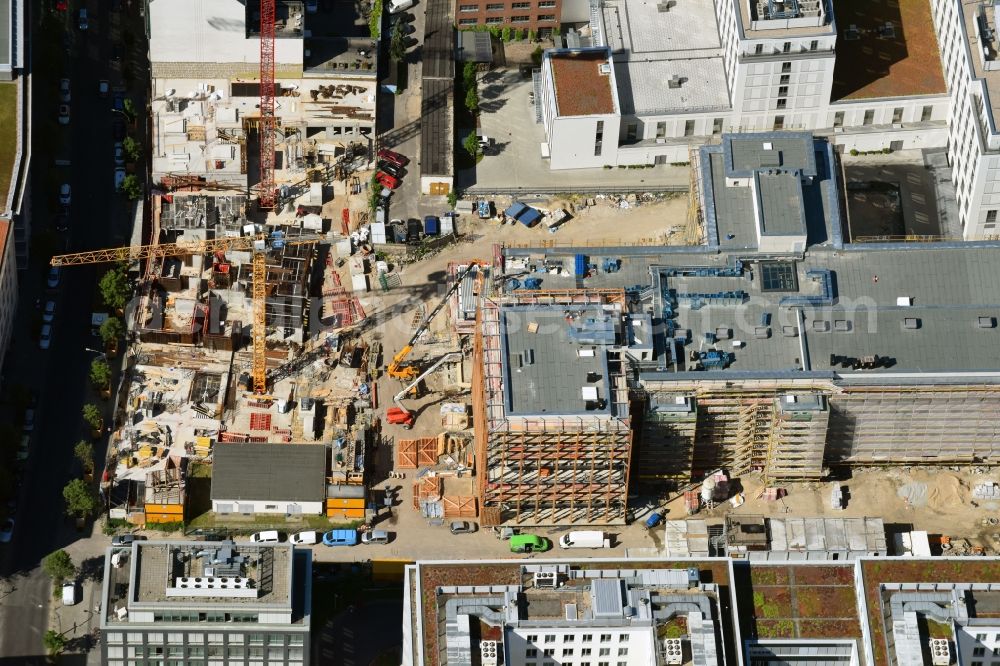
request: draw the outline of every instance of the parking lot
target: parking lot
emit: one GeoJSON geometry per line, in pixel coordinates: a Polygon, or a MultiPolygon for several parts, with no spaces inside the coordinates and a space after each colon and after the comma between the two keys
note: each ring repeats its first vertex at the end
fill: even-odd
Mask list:
{"type": "Polygon", "coordinates": [[[524,79],[517,69],[497,69],[481,75],[479,85],[481,133],[494,140],[494,148],[474,168],[456,172],[456,187],[461,190],[471,188],[484,192],[517,188],[537,191],[540,187],[571,188],[591,191],[606,187],[624,187],[641,190],[643,186],[656,187],[676,186],[687,188],[689,181],[689,170],[685,167],[660,166],[639,171],[624,169],[583,169],[551,171],[547,160],[542,159],[540,145],[545,141],[543,124],[536,123],[534,105],[529,102],[532,83],[530,78],[524,79]]]}

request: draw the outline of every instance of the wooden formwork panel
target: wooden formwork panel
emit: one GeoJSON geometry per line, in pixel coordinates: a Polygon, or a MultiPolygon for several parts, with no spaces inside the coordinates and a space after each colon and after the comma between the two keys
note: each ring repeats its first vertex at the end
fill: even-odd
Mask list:
{"type": "Polygon", "coordinates": [[[396,469],[416,469],[417,465],[416,458],[417,447],[416,446],[417,440],[398,440],[396,444],[397,448],[396,465],[396,469]]]}
{"type": "Polygon", "coordinates": [[[413,484],[413,502],[414,508],[419,510],[421,500],[436,499],[441,496],[443,487],[442,480],[437,477],[424,477],[423,479],[415,480],[413,484]]]}
{"type": "Polygon", "coordinates": [[[396,464],[398,469],[415,469],[419,467],[435,465],[437,461],[439,445],[437,438],[424,438],[409,440],[398,440],[397,445],[397,459],[396,464]]]}
{"type": "Polygon", "coordinates": [[[446,495],[442,497],[444,518],[474,518],[478,515],[477,506],[477,498],[474,496],[450,496],[446,495]]]}

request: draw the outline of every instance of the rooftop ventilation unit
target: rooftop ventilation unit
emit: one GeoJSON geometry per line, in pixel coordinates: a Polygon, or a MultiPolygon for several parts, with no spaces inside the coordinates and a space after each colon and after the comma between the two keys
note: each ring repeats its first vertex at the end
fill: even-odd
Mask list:
{"type": "Polygon", "coordinates": [[[605,75],[609,75],[611,72],[611,65],[608,63],[602,63],[599,67],[600,74],[605,75]]]}
{"type": "Polygon", "coordinates": [[[665,0],[656,4],[657,12],[665,13],[670,11],[677,3],[673,0],[665,0]]]}
{"type": "Polygon", "coordinates": [[[678,638],[669,638],[664,640],[664,653],[666,664],[671,665],[679,665],[683,663],[683,659],[682,640],[678,638]]]}
{"type": "Polygon", "coordinates": [[[931,656],[931,662],[933,666],[948,666],[951,662],[950,643],[948,639],[928,639],[931,656]]]}
{"type": "Polygon", "coordinates": [[[995,317],[987,316],[981,316],[977,318],[977,327],[984,329],[991,329],[996,327],[997,321],[995,317]]]}
{"type": "Polygon", "coordinates": [[[845,41],[855,41],[860,39],[860,32],[858,28],[854,23],[848,26],[845,32],[845,41]]]}
{"type": "Polygon", "coordinates": [[[668,87],[671,89],[677,89],[681,88],[684,79],[678,75],[673,75],[668,82],[668,87]]]}
{"type": "Polygon", "coordinates": [[[490,640],[491,641],[480,641],[480,661],[483,666],[498,666],[498,642],[490,640]]]}
{"type": "Polygon", "coordinates": [[[533,579],[535,587],[540,588],[554,588],[558,587],[558,576],[556,571],[538,571],[534,573],[533,579]]]}
{"type": "Polygon", "coordinates": [[[888,22],[879,28],[879,37],[883,39],[893,39],[896,35],[894,27],[891,22],[888,22]]]}

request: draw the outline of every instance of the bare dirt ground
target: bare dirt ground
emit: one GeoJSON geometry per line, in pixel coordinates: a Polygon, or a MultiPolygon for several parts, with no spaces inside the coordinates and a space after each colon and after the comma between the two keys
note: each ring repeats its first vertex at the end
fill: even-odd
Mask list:
{"type": "MultiPolygon", "coordinates": [[[[913,529],[928,531],[932,535],[945,535],[957,539],[968,539],[970,543],[996,552],[1000,547],[1000,540],[994,537],[1000,530],[1000,526],[989,523],[1000,508],[1000,502],[974,499],[972,491],[976,485],[993,481],[1000,482],[1000,474],[987,469],[953,468],[900,468],[856,470],[850,479],[838,483],[847,488],[848,501],[846,509],[838,510],[830,508],[831,482],[780,484],[789,493],[780,501],[766,501],[756,498],[762,486],[758,477],[743,477],[740,481],[745,491],[746,503],[735,510],[728,504],[702,514],[707,518],[724,516],[727,512],[756,515],[810,517],[880,517],[891,531],[896,526],[909,526],[913,529]]],[[[680,499],[668,504],[672,518],[682,516],[685,510],[680,499]]]]}

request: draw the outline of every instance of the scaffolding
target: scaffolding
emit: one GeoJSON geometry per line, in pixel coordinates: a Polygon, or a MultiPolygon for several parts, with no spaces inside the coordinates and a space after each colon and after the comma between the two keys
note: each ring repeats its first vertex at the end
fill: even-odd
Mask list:
{"type": "Polygon", "coordinates": [[[508,414],[505,408],[501,324],[501,309],[506,306],[525,305],[578,306],[582,304],[609,306],[625,304],[623,290],[564,290],[544,292],[517,292],[501,301],[485,299],[477,314],[477,324],[474,342],[473,412],[477,459],[481,462],[477,488],[483,525],[624,525],[632,441],[629,394],[621,359],[608,350],[611,415],[548,416],[544,415],[517,416],[508,414]]]}

